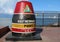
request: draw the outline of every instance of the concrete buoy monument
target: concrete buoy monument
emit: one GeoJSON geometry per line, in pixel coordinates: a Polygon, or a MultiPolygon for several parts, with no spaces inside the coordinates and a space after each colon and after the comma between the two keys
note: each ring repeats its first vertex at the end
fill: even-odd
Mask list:
{"type": "Polygon", "coordinates": [[[17,41],[20,40],[18,41],[23,40],[41,40],[40,34],[37,35],[36,32],[37,32],[36,29],[36,20],[33,8],[32,3],[28,1],[23,1],[25,0],[17,2],[14,12],[12,19],[11,31],[12,33],[11,34],[7,36],[6,40],[9,41],[10,40],[17,41]]]}
{"type": "Polygon", "coordinates": [[[15,8],[14,13],[12,20],[12,26],[11,30],[13,35],[15,36],[19,35],[17,36],[25,36],[30,35],[34,35],[35,31],[36,32],[35,28],[36,30],[35,26],[36,22],[35,24],[35,17],[33,8],[31,2],[25,1],[21,1],[17,3],[15,8]]]}

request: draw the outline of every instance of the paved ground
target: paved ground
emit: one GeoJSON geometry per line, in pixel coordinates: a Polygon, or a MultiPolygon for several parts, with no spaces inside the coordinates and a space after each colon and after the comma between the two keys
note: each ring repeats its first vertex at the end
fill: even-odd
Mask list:
{"type": "MultiPolygon", "coordinates": [[[[40,35],[41,35],[42,39],[43,40],[35,41],[17,41],[20,42],[60,42],[60,27],[44,27],[42,28],[43,30],[40,35]]],[[[5,39],[5,38],[10,32],[9,33],[5,35],[5,36],[0,39],[0,42],[6,42],[5,39]]]]}
{"type": "Polygon", "coordinates": [[[60,27],[45,27],[42,29],[44,29],[42,33],[41,32],[41,36],[43,40],[43,42],[60,42],[60,27]]]}

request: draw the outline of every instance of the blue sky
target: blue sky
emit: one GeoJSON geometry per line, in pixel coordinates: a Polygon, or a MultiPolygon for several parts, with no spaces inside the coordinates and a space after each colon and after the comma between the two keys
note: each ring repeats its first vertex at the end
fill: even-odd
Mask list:
{"type": "Polygon", "coordinates": [[[60,0],[29,0],[31,1],[33,5],[35,10],[40,11],[60,11],[60,0]]]}
{"type": "MultiPolygon", "coordinates": [[[[34,11],[60,11],[60,0],[30,0],[28,1],[32,2],[34,9],[34,11]]],[[[8,13],[12,13],[14,10],[15,6],[18,1],[21,1],[19,0],[0,0],[0,13],[5,13],[3,12],[8,13]]]]}

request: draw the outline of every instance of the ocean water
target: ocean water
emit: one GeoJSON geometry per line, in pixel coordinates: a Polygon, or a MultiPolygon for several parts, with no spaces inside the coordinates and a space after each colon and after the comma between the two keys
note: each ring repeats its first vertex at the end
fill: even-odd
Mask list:
{"type": "Polygon", "coordinates": [[[36,18],[36,25],[48,25],[58,23],[58,18],[43,18],[45,19],[40,18],[36,18]]]}

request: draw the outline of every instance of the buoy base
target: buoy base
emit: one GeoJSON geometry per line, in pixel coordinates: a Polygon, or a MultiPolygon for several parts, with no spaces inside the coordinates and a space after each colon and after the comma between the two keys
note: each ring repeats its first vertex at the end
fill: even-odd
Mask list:
{"type": "Polygon", "coordinates": [[[21,37],[28,37],[35,36],[36,33],[34,33],[36,32],[27,34],[21,33],[16,33],[12,32],[12,36],[21,37]]]}
{"type": "Polygon", "coordinates": [[[10,41],[8,42],[13,41],[26,41],[37,40],[42,40],[41,36],[40,35],[41,31],[42,33],[42,29],[38,29],[37,27],[36,32],[34,36],[23,36],[25,37],[21,36],[13,36],[11,32],[6,38],[5,38],[7,42],[10,41]]]}
{"type": "Polygon", "coordinates": [[[10,34],[6,37],[6,41],[23,41],[34,40],[42,40],[42,37],[41,39],[40,34],[36,34],[35,36],[27,37],[23,37],[19,36],[21,37],[12,36],[12,33],[10,34]]]}

